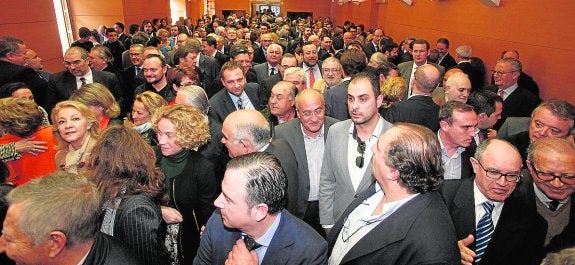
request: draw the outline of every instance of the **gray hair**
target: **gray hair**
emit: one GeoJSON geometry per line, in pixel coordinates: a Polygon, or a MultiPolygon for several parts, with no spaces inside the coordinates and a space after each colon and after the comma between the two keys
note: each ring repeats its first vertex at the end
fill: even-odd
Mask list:
{"type": "Polygon", "coordinates": [[[507,63],[511,64],[513,71],[522,71],[522,64],[518,59],[512,58],[502,58],[497,61],[497,64],[502,63],[507,63]]]}
{"type": "Polygon", "coordinates": [[[183,104],[191,106],[196,108],[203,113],[207,115],[210,108],[209,102],[208,101],[208,97],[204,89],[196,85],[185,86],[180,88],[180,90],[176,93],[183,96],[185,101],[183,104]]]}
{"type": "Polygon", "coordinates": [[[114,58],[108,47],[101,45],[95,45],[91,50],[91,51],[95,51],[99,54],[97,54],[98,58],[103,59],[107,62],[108,65],[112,65],[114,62],[114,58]]]}
{"type": "Polygon", "coordinates": [[[302,82],[305,82],[306,78],[306,73],[304,69],[300,67],[290,67],[284,71],[283,79],[285,80],[286,75],[295,74],[299,75],[302,82]]]}
{"type": "Polygon", "coordinates": [[[18,51],[19,50],[19,46],[17,45],[23,45],[24,43],[23,41],[17,38],[5,36],[6,37],[0,37],[0,58],[5,58],[8,53],[13,53],[18,51]]]}
{"type": "Polygon", "coordinates": [[[466,45],[461,45],[456,48],[455,53],[460,57],[464,59],[470,59],[472,56],[472,49],[470,46],[466,45]]]}

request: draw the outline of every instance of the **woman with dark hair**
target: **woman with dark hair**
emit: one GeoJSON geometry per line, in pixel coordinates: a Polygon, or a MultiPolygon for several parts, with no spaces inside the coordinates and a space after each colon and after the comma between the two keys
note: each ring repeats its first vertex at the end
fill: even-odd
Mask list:
{"type": "Polygon", "coordinates": [[[180,264],[190,264],[196,254],[200,239],[199,234],[200,229],[208,220],[214,209],[213,202],[218,195],[214,165],[197,151],[199,147],[205,145],[210,137],[208,123],[203,113],[193,107],[182,105],[176,105],[159,108],[154,114],[152,121],[159,142],[158,155],[158,164],[166,177],[165,184],[166,190],[170,197],[169,207],[163,207],[163,218],[169,224],[167,244],[173,253],[177,251],[177,258],[180,264]]]}
{"type": "MultiPolygon", "coordinates": [[[[35,102],[34,97],[30,88],[25,83],[21,82],[14,82],[12,83],[8,83],[0,87],[0,98],[7,98],[7,97],[28,99],[35,102]]],[[[43,116],[42,125],[46,126],[50,124],[47,112],[43,107],[39,106],[38,107],[43,116]]]]}
{"type": "Polygon", "coordinates": [[[99,123],[100,130],[105,130],[108,126],[122,124],[122,120],[118,118],[120,114],[120,108],[111,92],[103,85],[99,83],[91,83],[83,85],[71,96],[70,100],[78,101],[89,107],[90,109],[95,115],[99,123]]]}
{"type": "Polygon", "coordinates": [[[13,98],[4,98],[0,100],[0,126],[5,134],[0,139],[0,145],[15,143],[27,138],[34,138],[34,140],[46,142],[46,150],[35,155],[28,153],[21,154],[21,158],[19,159],[6,162],[6,166],[10,169],[10,174],[8,182],[18,185],[23,184],[34,178],[48,175],[56,171],[56,166],[54,161],[54,157],[56,153],[56,140],[52,133],[52,126],[42,126],[42,115],[37,106],[33,101],[27,99],[13,98]]]}
{"type": "Polygon", "coordinates": [[[100,230],[121,240],[135,255],[141,264],[154,265],[170,264],[170,259],[163,242],[166,233],[162,229],[162,217],[159,205],[162,201],[163,196],[164,176],[160,170],[155,167],[155,153],[134,130],[119,125],[110,127],[103,133],[93,149],[88,164],[88,175],[98,187],[102,195],[104,216],[101,222],[100,230]]]}
{"type": "MultiPolygon", "coordinates": [[[[200,78],[196,70],[178,66],[173,68],[168,69],[167,78],[168,84],[172,84],[172,87],[176,93],[183,87],[191,85],[199,85],[200,78]]],[[[168,103],[169,106],[175,104],[175,99],[168,103]]]]}

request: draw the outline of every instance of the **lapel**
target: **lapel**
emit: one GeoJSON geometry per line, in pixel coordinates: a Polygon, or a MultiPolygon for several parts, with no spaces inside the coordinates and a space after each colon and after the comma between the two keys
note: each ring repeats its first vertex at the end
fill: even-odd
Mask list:
{"type": "MultiPolygon", "coordinates": [[[[360,191],[364,190],[374,183],[375,181],[374,177],[372,175],[371,164],[372,166],[372,159],[370,158],[363,176],[357,190],[360,191]]],[[[381,131],[379,135],[381,135],[387,131],[387,130],[393,126],[392,124],[383,119],[383,122],[381,131]]]]}
{"type": "MultiPolygon", "coordinates": [[[[349,170],[347,158],[348,158],[348,143],[349,139],[348,130],[351,125],[352,127],[352,120],[347,120],[344,124],[342,130],[337,132],[338,134],[334,137],[335,141],[333,144],[340,147],[339,154],[334,154],[339,161],[333,165],[342,165],[339,174],[337,170],[334,170],[335,173],[344,176],[349,176],[349,170]]],[[[341,177],[338,179],[342,179],[345,182],[344,185],[349,187],[353,187],[350,177],[341,177]]],[[[337,147],[333,150],[338,152],[337,147]]]]}
{"type": "Polygon", "coordinates": [[[458,239],[462,239],[466,237],[470,234],[475,234],[475,214],[473,185],[474,177],[469,179],[463,180],[456,193],[453,199],[454,204],[454,208],[451,214],[457,230],[458,239]]]}
{"type": "MultiPolygon", "coordinates": [[[[224,111],[223,112],[225,116],[235,111],[236,111],[236,106],[235,106],[231,97],[225,88],[220,92],[224,93],[224,95],[222,99],[222,106],[224,111]]],[[[225,119],[225,117],[222,118],[225,119]]]]}
{"type": "Polygon", "coordinates": [[[66,96],[65,94],[66,100],[70,98],[75,91],[78,90],[77,83],[76,85],[76,80],[75,76],[70,73],[67,70],[64,77],[64,85],[66,96]]]}
{"type": "MultiPolygon", "coordinates": [[[[306,185],[309,191],[309,173],[306,153],[305,148],[304,136],[301,130],[301,123],[298,117],[295,122],[292,123],[292,128],[293,134],[289,136],[294,138],[296,144],[293,149],[294,153],[297,157],[304,158],[306,159],[300,159],[301,163],[300,167],[303,167],[306,173],[305,176],[308,176],[308,180],[301,180],[306,181],[306,185]]],[[[324,129],[324,139],[327,134],[324,129]]],[[[325,124],[324,127],[325,129],[325,124]]]]}
{"type": "Polygon", "coordinates": [[[289,249],[296,241],[293,237],[293,231],[290,230],[292,221],[288,219],[289,212],[285,211],[282,211],[281,219],[277,229],[263,259],[261,264],[287,264],[290,257],[291,257],[292,253],[291,249],[289,249]]]}

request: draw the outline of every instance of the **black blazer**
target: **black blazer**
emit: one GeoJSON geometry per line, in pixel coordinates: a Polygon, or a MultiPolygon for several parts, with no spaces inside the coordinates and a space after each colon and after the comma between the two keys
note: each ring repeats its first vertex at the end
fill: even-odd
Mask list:
{"type": "MultiPolygon", "coordinates": [[[[494,125],[494,129],[499,130],[499,129],[507,117],[530,117],[533,111],[542,101],[540,98],[534,95],[530,92],[526,90],[519,86],[516,90],[507,97],[503,102],[503,110],[501,114],[501,119],[494,125]]],[[[498,93],[498,86],[491,86],[487,88],[496,93],[498,93]]]]}
{"type": "Polygon", "coordinates": [[[398,102],[387,108],[381,108],[380,111],[382,117],[391,123],[404,122],[418,124],[427,127],[433,132],[437,132],[439,129],[439,122],[438,118],[439,110],[439,106],[435,104],[430,96],[419,95],[415,95],[403,101],[398,102]]]}
{"type": "Polygon", "coordinates": [[[347,91],[350,80],[345,80],[345,81],[325,92],[324,96],[326,112],[325,110],[326,115],[343,121],[349,119],[350,117],[348,110],[347,99],[347,91]]]}
{"type": "MultiPolygon", "coordinates": [[[[220,78],[217,78],[220,73],[221,66],[220,66],[215,58],[201,54],[199,56],[199,67],[196,67],[196,71],[199,71],[201,75],[204,89],[208,90],[214,83],[222,85],[221,84],[220,78]]],[[[214,94],[208,94],[208,98],[209,97],[214,94]]]]}
{"type": "MultiPolygon", "coordinates": [[[[213,119],[221,123],[222,123],[228,115],[237,109],[233,102],[227,90],[223,89],[210,98],[209,103],[211,107],[208,115],[213,119]]],[[[254,83],[246,83],[244,87],[245,92],[256,110],[261,110],[261,106],[260,104],[258,95],[259,85],[254,83]]]]}
{"type": "Polygon", "coordinates": [[[468,62],[461,62],[455,66],[453,67],[461,70],[466,74],[467,74],[471,82],[472,86],[472,92],[479,89],[483,88],[485,84],[485,76],[483,76],[479,70],[475,68],[468,62]]]}
{"type": "Polygon", "coordinates": [[[272,75],[260,82],[260,101],[262,105],[263,106],[267,106],[267,104],[271,95],[271,90],[278,82],[284,80],[279,72],[272,75]]]}
{"type": "MultiPolygon", "coordinates": [[[[541,263],[537,259],[541,254],[546,232],[545,223],[537,214],[530,210],[527,204],[513,195],[506,199],[497,225],[484,255],[480,264],[487,264],[491,265],[500,264],[537,264],[541,263]]],[[[447,180],[443,182],[441,189],[442,195],[455,225],[458,240],[463,239],[471,234],[475,235],[476,228],[473,183],[475,178],[470,178],[463,180],[447,180]]],[[[471,250],[476,250],[473,243],[468,246],[471,250]]]]}
{"type": "Polygon", "coordinates": [[[131,110],[132,106],[135,96],[135,91],[137,87],[145,83],[145,79],[143,75],[143,69],[140,71],[138,76],[136,76],[135,71],[135,66],[132,65],[122,71],[123,80],[124,84],[123,86],[124,104],[124,110],[131,110]]]}
{"type": "Polygon", "coordinates": [[[266,58],[264,51],[262,47],[260,47],[256,49],[255,48],[254,53],[253,62],[257,64],[266,62],[267,61],[266,58]]]}
{"type": "MultiPolygon", "coordinates": [[[[73,93],[78,90],[75,76],[67,71],[57,73],[53,74],[50,80],[46,97],[46,104],[48,107],[47,111],[51,112],[52,108],[59,102],[64,100],[68,100],[73,93]]],[[[118,103],[118,104],[123,105],[123,95],[118,78],[113,73],[92,70],[93,83],[100,83],[109,89],[112,94],[118,103]]]]}
{"type": "MultiPolygon", "coordinates": [[[[437,191],[429,191],[414,198],[389,216],[374,228],[354,245],[344,257],[340,264],[387,264],[391,265],[412,264],[460,264],[460,256],[457,244],[455,229],[445,205],[437,191]]],[[[345,221],[351,212],[361,203],[375,192],[374,184],[365,191],[361,193],[354,199],[334,226],[328,236],[329,256],[339,236],[345,221]]]]}
{"type": "Polygon", "coordinates": [[[82,265],[113,265],[117,264],[132,265],[139,265],[143,263],[137,261],[133,253],[126,248],[125,244],[118,239],[100,232],[97,232],[92,246],[85,260],[82,265]]]}
{"type": "Polygon", "coordinates": [[[299,166],[293,150],[285,140],[281,139],[274,139],[268,146],[264,151],[264,152],[272,154],[278,159],[285,173],[288,180],[288,203],[286,209],[291,213],[295,215],[297,213],[299,176],[299,166]]]}
{"type": "Polygon", "coordinates": [[[31,68],[26,67],[18,65],[8,62],[0,60],[0,86],[8,83],[15,82],[23,82],[27,84],[32,92],[34,96],[35,102],[46,109],[45,99],[46,95],[46,91],[48,87],[48,82],[43,79],[38,73],[31,68]]]}
{"type": "Polygon", "coordinates": [[[447,53],[445,57],[443,59],[439,65],[444,67],[445,70],[448,70],[453,67],[457,65],[457,64],[453,57],[448,53],[447,53]]]}
{"type": "Polygon", "coordinates": [[[230,58],[225,54],[221,52],[218,50],[215,55],[214,57],[218,63],[221,69],[221,66],[228,61],[229,61],[230,58]]]}
{"type": "MultiPolygon", "coordinates": [[[[364,44],[364,46],[363,48],[366,55],[367,60],[369,61],[372,55],[376,52],[374,43],[371,41],[368,43],[364,44]]],[[[378,48],[379,50],[379,47],[378,48]]],[[[381,53],[381,50],[380,51],[381,53]]]]}

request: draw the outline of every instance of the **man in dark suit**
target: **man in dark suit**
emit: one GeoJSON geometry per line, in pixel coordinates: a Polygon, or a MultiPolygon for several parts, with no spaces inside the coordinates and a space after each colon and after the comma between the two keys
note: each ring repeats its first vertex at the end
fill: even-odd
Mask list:
{"type": "Polygon", "coordinates": [[[118,38],[118,35],[114,29],[115,28],[109,28],[105,30],[108,38],[103,44],[104,46],[108,47],[114,58],[114,67],[117,69],[122,69],[122,54],[126,49],[123,44],[118,38]]]}
{"type": "Polygon", "coordinates": [[[279,139],[272,140],[271,129],[268,122],[265,118],[259,111],[251,110],[239,110],[230,114],[223,123],[222,128],[222,142],[227,148],[230,157],[232,158],[255,152],[265,152],[274,154],[278,159],[287,176],[288,180],[287,192],[288,200],[287,210],[293,213],[297,213],[299,173],[298,165],[293,150],[285,140],[279,139]]]}
{"type": "Polygon", "coordinates": [[[48,84],[37,72],[30,68],[24,66],[27,58],[26,54],[27,50],[25,43],[19,39],[11,37],[0,37],[0,86],[13,82],[23,82],[27,84],[32,92],[37,103],[46,108],[45,99],[45,95],[48,84]]]}
{"type": "Polygon", "coordinates": [[[448,211],[437,190],[441,180],[441,165],[437,159],[439,145],[433,132],[422,126],[411,124],[395,125],[381,136],[374,149],[372,170],[376,183],[356,197],[347,208],[328,235],[329,249],[329,264],[457,264],[461,261],[457,247],[455,230],[448,211]]]}
{"type": "Polygon", "coordinates": [[[364,53],[353,49],[344,52],[341,57],[340,61],[343,72],[343,78],[340,84],[326,91],[324,95],[326,106],[326,115],[333,117],[340,120],[345,120],[350,118],[347,102],[347,94],[348,86],[352,76],[363,71],[367,67],[366,58],[364,53]]]}
{"type": "MultiPolygon", "coordinates": [[[[251,67],[252,67],[252,62],[250,58],[249,52],[250,52],[247,46],[242,44],[235,44],[230,50],[230,61],[234,61],[239,62],[245,78],[245,83],[258,83],[256,74],[251,67]]],[[[205,85],[204,88],[205,88],[209,98],[210,98],[224,88],[223,84],[219,81],[222,77],[222,73],[218,68],[217,76],[211,82],[210,86],[205,85]]],[[[208,59],[215,60],[206,56],[202,56],[208,59]]],[[[202,67],[202,65],[199,66],[202,67]]]]}
{"type": "Polygon", "coordinates": [[[321,66],[322,62],[318,60],[317,50],[317,46],[310,42],[306,42],[302,47],[303,56],[303,60],[302,67],[306,73],[306,88],[312,88],[315,81],[322,79],[321,66]]]}
{"type": "Polygon", "coordinates": [[[437,86],[441,78],[441,74],[435,66],[427,64],[417,68],[412,83],[412,96],[406,100],[395,103],[390,108],[380,109],[381,114],[384,119],[392,123],[401,122],[407,122],[421,125],[426,127],[435,132],[439,129],[438,112],[439,114],[439,106],[433,102],[431,95],[433,91],[437,86]]]}
{"type": "Polygon", "coordinates": [[[318,59],[322,61],[323,61],[328,58],[334,56],[335,52],[332,46],[332,41],[329,35],[323,35],[321,39],[320,47],[318,53],[318,59]]]}
{"type": "Polygon", "coordinates": [[[457,64],[454,58],[450,55],[448,50],[449,48],[449,40],[446,38],[439,38],[436,44],[436,49],[438,50],[439,54],[438,64],[443,67],[446,71],[453,67],[457,64]]]}
{"type": "Polygon", "coordinates": [[[478,122],[477,127],[478,131],[474,141],[478,145],[487,139],[497,137],[498,132],[492,129],[494,125],[501,117],[503,106],[503,99],[491,91],[482,89],[471,94],[467,102],[469,105],[473,106],[478,118],[478,122]]]}
{"type": "Polygon", "coordinates": [[[243,109],[261,110],[261,105],[259,101],[258,94],[259,86],[254,83],[250,83],[246,84],[245,77],[239,62],[235,61],[229,61],[222,68],[220,81],[223,85],[225,89],[221,90],[210,98],[209,102],[211,107],[209,114],[215,120],[222,123],[230,113],[236,110],[243,109]]]}
{"type": "Polygon", "coordinates": [[[370,59],[374,52],[382,52],[382,50],[380,46],[380,41],[384,38],[384,34],[382,29],[376,29],[373,34],[373,38],[371,42],[365,44],[363,48],[366,54],[366,57],[370,59]]]}
{"type": "Polygon", "coordinates": [[[267,105],[271,92],[272,87],[280,81],[282,81],[285,70],[286,70],[292,67],[297,67],[297,59],[293,54],[289,53],[285,53],[281,58],[278,67],[279,71],[265,79],[260,83],[260,101],[262,105],[267,105]]]}
{"type": "Polygon", "coordinates": [[[281,57],[282,59],[283,50],[281,46],[277,44],[270,44],[268,47],[266,57],[266,62],[256,65],[252,68],[255,72],[257,77],[257,82],[260,83],[272,75],[279,72],[281,57]]]}
{"type": "Polygon", "coordinates": [[[325,264],[327,259],[327,243],[313,229],[284,209],[288,199],[286,195],[288,181],[277,158],[271,154],[256,152],[233,159],[228,163],[224,179],[222,183],[222,193],[214,203],[218,208],[209,220],[203,233],[197,255],[194,260],[194,265],[253,264],[272,265],[285,264],[325,264]]]}
{"type": "Polygon", "coordinates": [[[545,236],[545,223],[534,211],[530,211],[526,203],[511,195],[521,178],[521,158],[516,148],[507,142],[496,139],[489,139],[480,145],[477,152],[471,162],[476,175],[472,178],[461,180],[450,180],[444,181],[441,191],[455,225],[462,262],[467,264],[536,264],[541,262],[537,260],[542,249],[545,236]]]}
{"type": "Polygon", "coordinates": [[[125,100],[123,109],[130,110],[134,101],[135,91],[137,87],[145,83],[144,72],[142,66],[145,58],[143,53],[145,47],[141,44],[134,44],[129,50],[130,59],[132,66],[125,68],[122,72],[124,84],[124,90],[123,92],[125,100]]]}
{"type": "Polygon", "coordinates": [[[314,228],[320,235],[326,235],[319,222],[319,199],[318,195],[319,187],[319,181],[321,170],[321,165],[326,137],[331,125],[339,120],[325,116],[325,105],[324,100],[321,94],[315,90],[306,89],[298,94],[296,100],[296,106],[298,118],[280,125],[276,126],[274,138],[286,140],[293,150],[295,154],[299,170],[299,178],[297,210],[294,214],[314,228]]]}
{"type": "Polygon", "coordinates": [[[206,38],[202,39],[202,52],[205,56],[209,56],[215,59],[218,63],[220,67],[226,62],[229,61],[229,57],[218,50],[217,51],[216,45],[217,47],[217,41],[215,37],[211,36],[207,36],[206,38]]]}
{"type": "Polygon", "coordinates": [[[507,117],[529,117],[535,108],[541,103],[541,99],[518,85],[518,78],[522,70],[522,66],[519,60],[512,58],[503,58],[498,61],[492,73],[495,81],[495,85],[487,88],[495,92],[503,98],[503,106],[502,119],[495,124],[494,129],[499,129],[507,117]]]}
{"type": "MultiPolygon", "coordinates": [[[[539,88],[538,84],[534,81],[532,77],[525,73],[526,72],[521,71],[518,80],[518,85],[534,94],[535,95],[539,97],[539,88]]],[[[502,54],[501,58],[514,58],[518,60],[519,60],[519,55],[518,51],[514,50],[507,50],[502,52],[502,54]]],[[[494,81],[492,78],[492,83],[494,83],[494,81]]]]}
{"type": "Polygon", "coordinates": [[[472,49],[469,45],[462,45],[457,47],[455,51],[456,55],[456,59],[457,65],[453,67],[460,69],[466,74],[467,74],[471,82],[472,86],[472,92],[483,88],[485,84],[485,76],[476,68],[471,65],[472,49]]]}
{"type": "Polygon", "coordinates": [[[444,179],[463,179],[470,178],[473,174],[473,169],[469,159],[475,152],[476,145],[474,140],[478,118],[472,106],[456,101],[449,101],[439,110],[439,124],[440,128],[438,134],[438,139],[441,144],[442,160],[444,167],[444,179]]]}
{"type": "Polygon", "coordinates": [[[60,171],[53,175],[33,180],[12,190],[7,197],[9,206],[2,232],[2,251],[17,264],[28,264],[32,265],[49,264],[82,264],[86,265],[119,264],[134,265],[139,263],[121,241],[113,237],[101,233],[96,225],[99,219],[101,211],[100,193],[95,185],[84,177],[60,171]],[[26,222],[26,226],[22,227],[22,222],[26,222]]]}
{"type": "Polygon", "coordinates": [[[260,40],[261,46],[254,50],[253,61],[253,62],[257,64],[266,62],[266,52],[268,48],[273,42],[272,36],[268,33],[262,33],[260,36],[260,40]]]}
{"type": "Polygon", "coordinates": [[[61,101],[69,99],[70,96],[84,84],[91,83],[100,83],[110,90],[110,91],[120,106],[123,104],[123,96],[119,81],[116,75],[108,72],[92,71],[89,66],[88,59],[88,52],[79,47],[71,47],[64,53],[64,65],[68,70],[53,74],[50,80],[46,97],[47,111],[51,111],[55,104],[61,101]]]}
{"type": "MultiPolygon", "coordinates": [[[[408,87],[407,88],[405,94],[404,99],[407,99],[412,94],[411,90],[411,86],[415,71],[419,67],[425,64],[428,64],[427,57],[430,52],[430,45],[428,41],[423,39],[414,40],[414,41],[410,43],[410,50],[408,53],[412,54],[414,60],[403,62],[398,65],[400,75],[404,78],[408,87]]],[[[443,75],[445,71],[443,67],[436,64],[431,63],[439,69],[442,75],[443,75]]]]}

